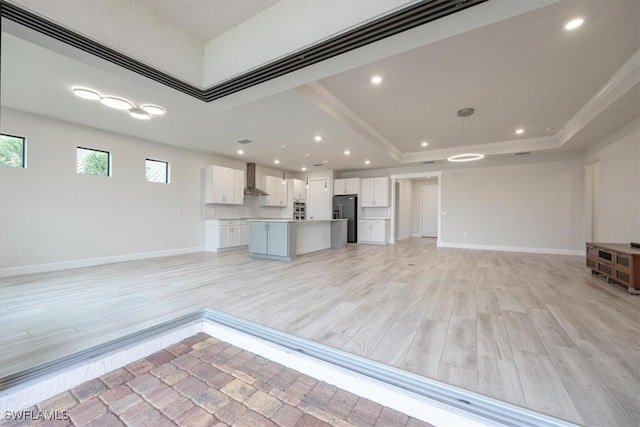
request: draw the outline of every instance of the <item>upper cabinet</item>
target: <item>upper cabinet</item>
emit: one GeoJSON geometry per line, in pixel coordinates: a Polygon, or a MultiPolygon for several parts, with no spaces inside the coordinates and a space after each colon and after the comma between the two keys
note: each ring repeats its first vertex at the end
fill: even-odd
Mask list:
{"type": "Polygon", "coordinates": [[[215,165],[209,165],[205,167],[205,203],[214,204],[244,204],[244,189],[245,185],[244,176],[244,171],[215,165]]]}
{"type": "Polygon", "coordinates": [[[378,177],[374,178],[363,178],[361,182],[362,186],[362,207],[389,207],[390,203],[390,181],[389,177],[378,177]]]}
{"type": "Polygon", "coordinates": [[[361,178],[348,178],[344,179],[334,179],[334,194],[337,195],[360,194],[361,184],[361,178]]]}
{"type": "Polygon", "coordinates": [[[298,179],[292,179],[293,183],[293,200],[301,201],[305,201],[307,197],[306,194],[306,182],[298,179]]]}
{"type": "Polygon", "coordinates": [[[261,178],[262,189],[269,194],[264,196],[262,206],[268,206],[283,207],[287,206],[287,198],[288,194],[286,181],[283,182],[282,178],[265,175],[261,178]]]}

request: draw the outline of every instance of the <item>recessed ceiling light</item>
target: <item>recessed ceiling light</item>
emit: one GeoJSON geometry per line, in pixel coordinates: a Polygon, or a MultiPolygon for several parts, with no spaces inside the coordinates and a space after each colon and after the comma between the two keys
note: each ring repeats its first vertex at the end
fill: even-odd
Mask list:
{"type": "Polygon", "coordinates": [[[148,104],[141,106],[141,109],[152,115],[163,115],[167,112],[166,111],[163,107],[155,105],[148,104]]]}
{"type": "Polygon", "coordinates": [[[365,165],[369,165],[371,163],[370,160],[365,160],[364,164],[365,162],[365,165]]]}
{"type": "Polygon", "coordinates": [[[520,128],[518,129],[516,129],[515,133],[519,135],[524,133],[524,129],[520,128]]]}
{"type": "Polygon", "coordinates": [[[281,147],[282,150],[285,150],[289,147],[285,144],[282,144],[281,147]]]}
{"type": "Polygon", "coordinates": [[[308,153],[306,153],[304,154],[305,158],[309,158],[310,156],[310,154],[308,153]]]}
{"type": "Polygon", "coordinates": [[[237,154],[241,155],[245,153],[244,152],[242,149],[238,149],[240,150],[237,150],[237,154]]]}
{"type": "Polygon", "coordinates": [[[564,27],[567,30],[572,30],[576,29],[581,26],[584,22],[584,18],[575,18],[566,23],[564,27]]]}
{"type": "Polygon", "coordinates": [[[320,135],[316,135],[314,138],[314,139],[316,142],[320,142],[322,141],[322,137],[320,135]]]}
{"type": "Polygon", "coordinates": [[[129,115],[134,118],[142,120],[149,120],[151,117],[151,115],[145,111],[140,108],[131,108],[129,111],[129,115]]]}
{"type": "Polygon", "coordinates": [[[350,155],[350,153],[351,155],[350,150],[345,150],[344,153],[344,155],[350,155]]]}
{"type": "Polygon", "coordinates": [[[323,160],[323,163],[326,164],[328,163],[328,160],[323,160]]]}
{"type": "Polygon", "coordinates": [[[127,100],[122,98],[110,96],[104,96],[99,100],[102,104],[111,108],[122,110],[129,110],[134,108],[133,104],[127,100]]]}
{"type": "Polygon", "coordinates": [[[371,78],[371,83],[375,85],[377,85],[381,83],[382,81],[382,77],[378,75],[376,75],[371,78]]]}
{"type": "Polygon", "coordinates": [[[302,167],[301,169],[302,171],[306,171],[308,169],[306,167],[302,167]]]}
{"type": "Polygon", "coordinates": [[[281,162],[277,159],[275,160],[274,161],[275,164],[279,164],[281,162]]]}
{"type": "Polygon", "coordinates": [[[485,157],[483,154],[474,154],[468,153],[470,154],[462,154],[451,156],[447,159],[448,161],[453,162],[466,162],[479,160],[485,157]]]}
{"type": "Polygon", "coordinates": [[[79,97],[90,100],[99,100],[102,98],[101,94],[95,91],[89,89],[83,88],[74,88],[73,91],[74,94],[79,97]]]}
{"type": "Polygon", "coordinates": [[[428,142],[424,141],[421,143],[422,148],[423,147],[427,147],[428,146],[428,142]]]}

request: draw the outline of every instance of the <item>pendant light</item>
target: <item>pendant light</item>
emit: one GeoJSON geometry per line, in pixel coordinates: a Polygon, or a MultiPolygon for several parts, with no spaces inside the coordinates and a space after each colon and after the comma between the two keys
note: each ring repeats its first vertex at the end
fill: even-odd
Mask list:
{"type": "Polygon", "coordinates": [[[282,176],[282,184],[285,185],[286,185],[287,181],[286,183],[285,171],[283,171],[282,176]]]}
{"type": "Polygon", "coordinates": [[[325,180],[324,186],[324,190],[325,192],[328,191],[327,180],[325,180]]]}
{"type": "MultiPolygon", "coordinates": [[[[447,160],[451,162],[465,162],[479,160],[485,157],[484,154],[474,153],[462,153],[464,154],[459,154],[448,157],[447,160]]],[[[470,116],[474,114],[475,110],[476,109],[468,107],[466,108],[460,109],[457,113],[458,116],[462,118],[462,120],[459,137],[459,145],[460,147],[463,141],[463,136],[465,120],[468,118],[471,125],[471,120],[470,116]]]]}
{"type": "Polygon", "coordinates": [[[307,190],[309,187],[309,179],[310,178],[306,177],[306,184],[305,186],[307,190]]]}

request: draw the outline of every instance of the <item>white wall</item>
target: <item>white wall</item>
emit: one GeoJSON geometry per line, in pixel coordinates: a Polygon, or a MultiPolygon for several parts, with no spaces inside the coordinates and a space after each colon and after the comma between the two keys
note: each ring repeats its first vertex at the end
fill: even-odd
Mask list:
{"type": "MultiPolygon", "coordinates": [[[[202,250],[205,217],[221,217],[233,211],[232,217],[247,216],[262,217],[282,215],[283,208],[260,208],[257,198],[240,207],[228,208],[212,205],[205,209],[203,202],[203,169],[206,164],[215,164],[245,170],[245,163],[234,160],[187,150],[34,115],[2,107],[1,132],[27,137],[27,168],[0,167],[0,272],[5,275],[23,272],[19,267],[36,266],[41,270],[74,266],[91,264],[139,257],[202,250]],[[112,157],[112,176],[107,177],[76,174],[76,146],[81,146],[109,151],[112,157]],[[145,179],[145,158],[165,160],[170,163],[170,184],[148,183],[145,179]],[[20,252],[20,246],[26,247],[26,252],[20,252]]],[[[268,168],[257,168],[258,182],[263,173],[281,177],[281,171],[268,168]]]]}
{"type": "Polygon", "coordinates": [[[585,160],[585,164],[597,161],[598,165],[597,185],[598,195],[595,207],[596,211],[593,219],[597,222],[594,228],[598,234],[592,237],[594,241],[627,243],[631,241],[640,242],[640,118],[621,128],[587,150],[585,160]]]}
{"type": "Polygon", "coordinates": [[[440,238],[443,246],[468,247],[554,253],[582,253],[584,243],[584,157],[579,153],[571,157],[550,162],[444,171],[441,178],[442,200],[442,222],[440,238]]]}

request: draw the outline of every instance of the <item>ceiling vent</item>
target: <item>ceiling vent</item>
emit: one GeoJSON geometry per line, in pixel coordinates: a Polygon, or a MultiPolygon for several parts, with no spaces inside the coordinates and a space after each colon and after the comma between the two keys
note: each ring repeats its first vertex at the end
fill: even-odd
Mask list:
{"type": "Polygon", "coordinates": [[[315,163],[311,165],[314,167],[320,167],[324,165],[323,163],[315,163]]]}
{"type": "Polygon", "coordinates": [[[433,161],[423,161],[423,164],[432,164],[436,162],[432,160],[433,161]]]}
{"type": "Polygon", "coordinates": [[[527,155],[531,154],[531,152],[518,152],[514,154],[516,156],[527,155]]]}
{"type": "Polygon", "coordinates": [[[252,143],[252,141],[247,139],[241,139],[243,140],[238,140],[237,143],[242,144],[248,144],[252,143]]]}

